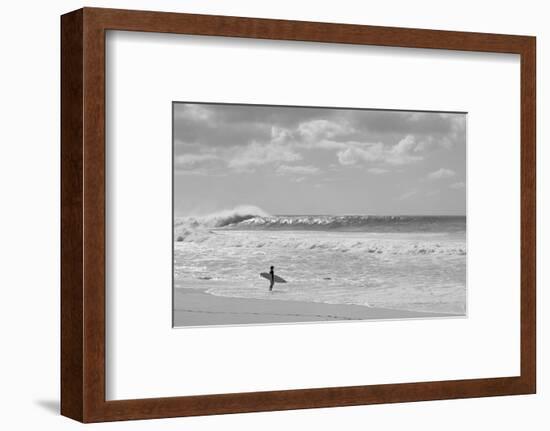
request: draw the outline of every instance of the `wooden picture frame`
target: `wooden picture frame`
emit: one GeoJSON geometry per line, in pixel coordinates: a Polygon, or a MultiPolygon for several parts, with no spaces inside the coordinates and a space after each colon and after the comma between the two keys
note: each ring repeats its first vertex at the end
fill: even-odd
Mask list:
{"type": "Polygon", "coordinates": [[[310,22],[90,8],[83,8],[61,17],[61,277],[61,414],[83,422],[92,422],[312,408],[536,393],[536,175],[535,132],[536,128],[535,73],[536,42],[535,37],[310,22]],[[331,43],[519,54],[521,58],[521,375],[513,377],[326,388],[126,400],[106,401],[105,329],[105,30],[119,30],[331,43]]]}

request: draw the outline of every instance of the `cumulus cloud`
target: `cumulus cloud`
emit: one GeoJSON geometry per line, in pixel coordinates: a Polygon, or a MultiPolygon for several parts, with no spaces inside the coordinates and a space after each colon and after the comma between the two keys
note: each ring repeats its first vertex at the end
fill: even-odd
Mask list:
{"type": "Polygon", "coordinates": [[[457,142],[465,142],[466,115],[454,113],[417,112],[370,110],[329,109],[268,106],[217,104],[177,103],[174,107],[174,130],[176,138],[188,142],[200,141],[202,145],[213,147],[223,145],[246,145],[252,140],[261,141],[269,139],[273,128],[289,131],[298,145],[315,145],[324,140],[325,147],[348,141],[373,142],[384,142],[395,141],[399,135],[403,136],[412,135],[417,138],[419,148],[451,147],[457,142]]]}
{"type": "Polygon", "coordinates": [[[418,144],[416,138],[412,135],[407,135],[394,146],[391,148],[389,156],[386,158],[388,163],[395,164],[405,164],[415,162],[423,159],[423,156],[418,155],[413,153],[419,153],[420,144],[418,144]]]}
{"type": "Polygon", "coordinates": [[[289,129],[273,126],[271,129],[271,144],[290,144],[293,140],[293,132],[289,129]]]}
{"type": "Polygon", "coordinates": [[[291,162],[301,160],[302,156],[289,147],[280,145],[270,144],[264,144],[256,142],[253,142],[242,148],[237,149],[233,154],[227,165],[229,168],[242,169],[246,169],[252,167],[264,165],[275,162],[291,162]]]}
{"type": "Polygon", "coordinates": [[[406,154],[411,152],[416,151],[417,144],[415,139],[413,135],[407,135],[396,144],[392,149],[392,153],[397,154],[406,154]]]}
{"type": "Polygon", "coordinates": [[[337,156],[338,160],[341,165],[352,165],[357,163],[360,161],[373,162],[381,160],[384,149],[384,145],[381,143],[365,143],[349,142],[346,149],[337,152],[337,156]]]}
{"type": "Polygon", "coordinates": [[[289,174],[294,175],[313,175],[319,173],[320,169],[317,167],[309,165],[305,166],[295,165],[297,166],[281,165],[276,170],[277,174],[281,175],[285,175],[289,174]]]}
{"type": "Polygon", "coordinates": [[[341,165],[352,165],[361,161],[366,162],[380,162],[395,165],[402,165],[416,162],[422,160],[423,156],[416,153],[417,142],[413,135],[407,135],[396,144],[392,146],[387,146],[380,142],[376,143],[352,142],[345,143],[346,148],[337,152],[337,157],[341,165]]]}
{"type": "Polygon", "coordinates": [[[455,176],[456,174],[453,170],[444,168],[442,168],[438,170],[430,173],[429,175],[428,173],[428,179],[433,180],[445,179],[450,178],[455,176]]]}
{"type": "MultiPolygon", "coordinates": [[[[310,183],[313,177],[323,182],[328,181],[323,174],[335,174],[347,179],[369,173],[371,181],[376,181],[375,175],[383,175],[396,170],[407,172],[417,180],[441,180],[453,177],[446,185],[452,189],[465,188],[464,184],[456,181],[464,177],[460,159],[448,165],[442,160],[451,160],[454,153],[465,147],[466,115],[414,112],[279,107],[274,106],[228,105],[182,103],[174,105],[174,163],[177,175],[227,175],[249,173],[268,168],[270,173],[287,177],[287,181],[310,183]],[[422,165],[417,168],[407,168],[415,164],[422,165]],[[440,166],[448,166],[432,172],[440,166]]],[[[396,197],[388,194],[389,199],[406,200],[413,196],[426,197],[427,182],[423,185],[417,182],[418,189],[396,197]]],[[[385,183],[401,180],[387,175],[385,183]]]]}
{"type": "Polygon", "coordinates": [[[465,187],[465,183],[463,182],[458,182],[451,184],[449,187],[452,189],[464,189],[465,187]]]}
{"type": "Polygon", "coordinates": [[[353,130],[347,121],[339,121],[339,122],[322,119],[318,119],[302,123],[298,126],[297,131],[301,138],[305,139],[307,141],[317,141],[323,139],[331,139],[337,136],[351,133],[353,130]]]}

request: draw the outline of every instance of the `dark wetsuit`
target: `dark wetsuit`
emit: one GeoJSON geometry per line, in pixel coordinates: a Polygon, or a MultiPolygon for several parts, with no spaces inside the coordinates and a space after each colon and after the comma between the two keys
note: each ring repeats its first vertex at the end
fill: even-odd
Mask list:
{"type": "Polygon", "coordinates": [[[270,275],[270,286],[269,290],[272,291],[274,284],[274,271],[272,268],[269,273],[270,275]]]}

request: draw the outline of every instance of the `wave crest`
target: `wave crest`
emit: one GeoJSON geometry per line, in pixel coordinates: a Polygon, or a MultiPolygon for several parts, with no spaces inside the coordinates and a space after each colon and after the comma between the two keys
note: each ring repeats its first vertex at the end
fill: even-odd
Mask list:
{"type": "Polygon", "coordinates": [[[381,233],[437,233],[460,234],[466,232],[466,216],[392,216],[362,215],[270,215],[260,208],[252,205],[241,205],[234,208],[204,215],[196,216],[179,217],[175,219],[174,228],[176,241],[192,240],[196,242],[201,242],[214,230],[259,230],[322,231],[362,232],[381,233]]]}
{"type": "Polygon", "coordinates": [[[348,215],[342,216],[322,215],[282,216],[262,216],[250,217],[237,222],[225,225],[230,228],[249,230],[257,229],[268,230],[327,230],[381,232],[456,232],[465,231],[467,219],[463,216],[384,216],[362,215],[348,215]]]}
{"type": "Polygon", "coordinates": [[[256,218],[271,217],[268,213],[259,207],[251,205],[240,205],[234,208],[220,211],[204,215],[179,217],[174,221],[174,232],[176,241],[181,241],[191,239],[196,242],[200,242],[206,239],[211,229],[224,227],[241,223],[256,218]]]}

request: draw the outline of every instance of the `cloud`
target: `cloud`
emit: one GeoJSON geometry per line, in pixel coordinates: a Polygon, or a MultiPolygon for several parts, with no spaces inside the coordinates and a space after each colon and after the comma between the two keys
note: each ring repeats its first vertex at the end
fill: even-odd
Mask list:
{"type": "Polygon", "coordinates": [[[301,160],[302,156],[287,146],[272,144],[262,144],[257,142],[253,142],[243,148],[238,148],[234,153],[231,159],[228,161],[227,166],[234,169],[246,169],[250,167],[265,165],[275,162],[291,162],[301,160]]]}
{"type": "Polygon", "coordinates": [[[463,182],[458,182],[451,184],[449,187],[452,189],[464,189],[465,187],[465,183],[463,182]]]}
{"type": "Polygon", "coordinates": [[[384,174],[389,172],[389,170],[388,169],[378,168],[374,167],[376,168],[370,168],[369,167],[368,172],[375,175],[379,175],[384,174]]]}
{"type": "Polygon", "coordinates": [[[450,178],[455,176],[456,174],[453,170],[444,168],[442,168],[438,170],[433,172],[428,175],[428,179],[433,180],[445,179],[450,178]]]}
{"type": "Polygon", "coordinates": [[[413,154],[419,151],[420,146],[417,142],[416,138],[412,135],[407,135],[391,148],[389,156],[386,161],[392,164],[406,164],[415,162],[423,159],[423,157],[417,154],[413,154]]]}
{"type": "Polygon", "coordinates": [[[392,149],[392,153],[397,154],[406,154],[416,150],[417,145],[414,136],[410,135],[407,135],[396,144],[392,149]]]}
{"type": "Polygon", "coordinates": [[[285,175],[289,174],[294,175],[313,175],[319,173],[320,169],[314,166],[309,165],[305,166],[297,166],[281,165],[276,170],[277,174],[281,175],[285,175]]]}
{"type": "MultiPolygon", "coordinates": [[[[389,173],[390,167],[409,165],[436,158],[436,151],[446,151],[459,143],[465,144],[466,115],[460,114],[365,110],[302,108],[270,106],[176,103],[174,107],[174,147],[176,168],[181,170],[219,173],[252,172],[261,166],[273,165],[278,175],[292,175],[293,180],[331,169],[327,167],[333,160],[341,170],[351,166],[365,167],[365,172],[374,175],[389,173]],[[302,160],[308,160],[301,162],[301,167],[294,164],[302,160]]],[[[449,178],[445,168],[430,174],[429,179],[449,178]]]]}
{"type": "Polygon", "coordinates": [[[361,161],[366,162],[380,162],[392,165],[401,165],[413,163],[421,160],[425,157],[415,153],[417,147],[417,143],[415,137],[411,135],[407,135],[396,144],[392,146],[386,146],[381,142],[375,143],[353,142],[349,142],[345,144],[346,148],[337,152],[337,157],[341,165],[352,165],[361,161]]]}
{"type": "Polygon", "coordinates": [[[345,142],[340,142],[327,139],[323,139],[312,143],[305,143],[307,144],[301,143],[300,145],[306,148],[316,149],[331,150],[336,150],[347,149],[349,146],[355,144],[343,141],[345,142]]]}
{"type": "Polygon", "coordinates": [[[200,154],[195,154],[189,153],[191,154],[187,154],[179,155],[175,157],[175,165],[183,168],[187,167],[191,167],[200,164],[204,162],[219,159],[216,155],[208,153],[200,154]]]}
{"type": "Polygon", "coordinates": [[[213,114],[211,109],[207,105],[197,104],[178,104],[175,113],[175,117],[180,118],[189,119],[193,121],[207,121],[212,119],[213,114]]]}
{"type": "Polygon", "coordinates": [[[361,131],[379,135],[390,134],[411,134],[417,136],[439,138],[460,139],[464,134],[466,123],[466,114],[452,113],[392,111],[374,111],[357,111],[350,121],[351,126],[361,131]]]}
{"type": "Polygon", "coordinates": [[[271,129],[271,144],[290,144],[293,140],[293,132],[289,129],[273,126],[271,129]]]}
{"type": "Polygon", "coordinates": [[[175,103],[174,108],[174,135],[177,140],[192,143],[198,142],[205,147],[214,147],[231,145],[246,145],[253,141],[263,142],[274,138],[273,129],[284,130],[284,140],[291,140],[297,145],[328,149],[335,148],[342,149],[343,143],[352,141],[361,142],[383,142],[387,145],[403,136],[416,136],[416,152],[442,148],[450,148],[457,143],[465,143],[466,115],[454,113],[418,112],[367,110],[329,109],[293,107],[220,104],[175,103]]]}
{"type": "Polygon", "coordinates": [[[360,161],[373,162],[381,160],[384,149],[383,143],[361,143],[353,142],[348,144],[347,148],[337,152],[337,156],[338,160],[341,165],[352,165],[357,163],[360,161]]]}
{"type": "Polygon", "coordinates": [[[354,131],[346,121],[341,121],[339,122],[322,119],[318,119],[302,123],[298,126],[297,131],[301,138],[305,139],[307,141],[317,141],[321,139],[331,139],[337,136],[348,134],[354,131]]]}

